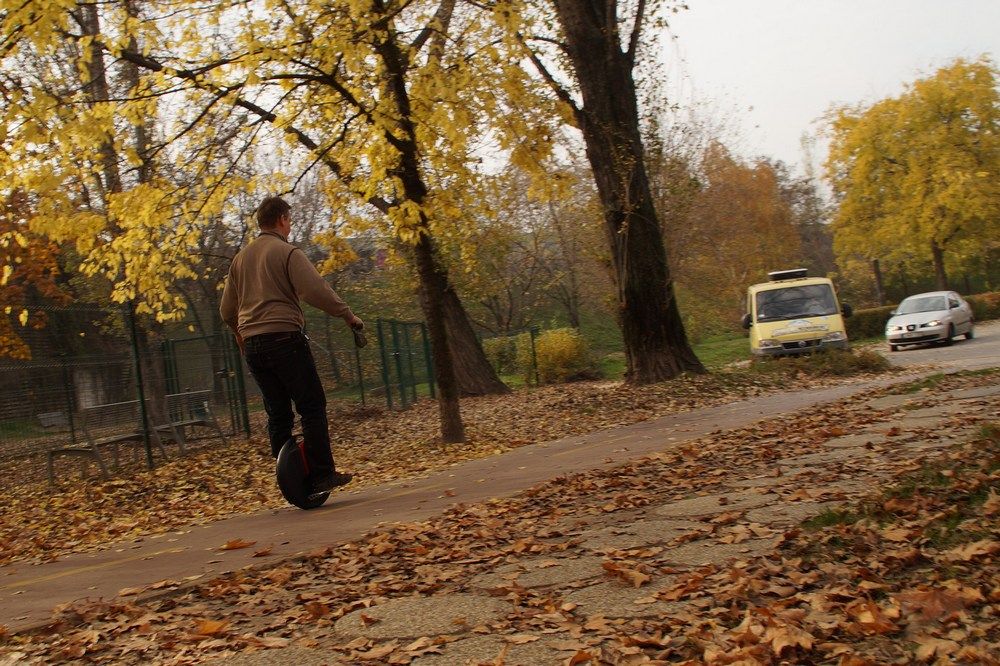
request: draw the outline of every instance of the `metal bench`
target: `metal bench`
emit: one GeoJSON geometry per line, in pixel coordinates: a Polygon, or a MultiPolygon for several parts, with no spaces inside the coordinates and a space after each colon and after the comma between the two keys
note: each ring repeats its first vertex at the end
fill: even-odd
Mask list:
{"type": "Polygon", "coordinates": [[[155,426],[158,432],[165,435],[177,443],[182,454],[186,453],[187,437],[186,429],[192,427],[205,427],[214,429],[225,446],[227,441],[222,428],[216,418],[211,408],[211,400],[212,396],[210,390],[199,390],[166,395],[164,399],[164,416],[168,422],[155,426]]]}
{"type": "Polygon", "coordinates": [[[36,416],[41,427],[51,431],[52,430],[69,427],[69,421],[65,412],[59,411],[54,412],[38,413],[36,416]]]}
{"type": "MultiPolygon", "coordinates": [[[[46,464],[49,483],[54,484],[54,458],[58,455],[72,455],[91,458],[97,465],[103,478],[109,478],[109,472],[100,452],[100,447],[111,446],[115,468],[119,466],[119,455],[118,444],[124,442],[144,442],[142,416],[138,400],[121,402],[97,405],[82,408],[79,413],[81,425],[85,441],[75,445],[63,446],[49,449],[46,454],[46,464]]],[[[165,459],[167,455],[156,428],[149,428],[149,436],[165,459]]]]}

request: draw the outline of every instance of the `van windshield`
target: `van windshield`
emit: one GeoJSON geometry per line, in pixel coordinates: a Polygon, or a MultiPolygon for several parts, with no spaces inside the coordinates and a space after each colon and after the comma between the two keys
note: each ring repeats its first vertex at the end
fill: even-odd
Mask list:
{"type": "Polygon", "coordinates": [[[831,286],[827,284],[781,287],[758,292],[756,296],[756,305],[757,321],[773,321],[806,317],[832,315],[838,312],[835,298],[831,286]]]}

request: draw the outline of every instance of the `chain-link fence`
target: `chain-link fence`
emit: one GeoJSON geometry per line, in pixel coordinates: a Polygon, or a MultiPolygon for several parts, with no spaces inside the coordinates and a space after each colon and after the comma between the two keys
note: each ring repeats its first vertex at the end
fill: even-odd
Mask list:
{"type": "MultiPolygon", "coordinates": [[[[6,476],[10,482],[62,477],[69,466],[80,464],[84,473],[112,473],[114,466],[130,460],[152,466],[161,458],[184,452],[190,447],[221,442],[262,427],[264,405],[230,333],[214,312],[193,313],[189,321],[157,324],[121,306],[78,306],[29,308],[26,321],[21,323],[18,310],[6,314],[11,323],[6,333],[17,337],[0,360],[0,465],[17,473],[6,476]]],[[[373,343],[359,350],[343,321],[306,307],[306,330],[332,412],[370,404],[385,404],[390,408],[405,408],[422,395],[434,396],[429,343],[423,323],[380,321],[367,333],[373,343]]]]}
{"type": "Polygon", "coordinates": [[[76,305],[63,307],[30,307],[4,332],[14,340],[0,364],[0,462],[17,470],[7,478],[25,481],[61,475],[72,458],[86,470],[103,472],[129,458],[152,465],[155,457],[169,455],[173,445],[180,450],[203,441],[235,435],[247,428],[245,400],[239,387],[238,356],[218,329],[181,348],[171,346],[172,337],[191,337],[190,330],[197,330],[197,321],[163,324],[135,314],[129,307],[76,305]]]}

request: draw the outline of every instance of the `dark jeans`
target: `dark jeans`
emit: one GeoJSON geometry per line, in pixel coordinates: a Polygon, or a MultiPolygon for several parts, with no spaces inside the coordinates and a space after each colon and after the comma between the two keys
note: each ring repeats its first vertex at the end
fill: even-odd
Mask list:
{"type": "Polygon", "coordinates": [[[307,339],[301,332],[275,334],[264,334],[246,339],[245,357],[248,366],[261,391],[265,410],[268,416],[268,431],[272,452],[275,457],[292,434],[294,418],[292,402],[301,418],[302,430],[311,479],[319,479],[333,472],[334,466],[329,437],[325,395],[307,339]]]}

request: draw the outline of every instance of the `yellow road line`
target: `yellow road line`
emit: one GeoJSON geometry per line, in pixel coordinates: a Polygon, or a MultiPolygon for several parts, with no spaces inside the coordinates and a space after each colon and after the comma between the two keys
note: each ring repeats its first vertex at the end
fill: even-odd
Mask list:
{"type": "Polygon", "coordinates": [[[102,563],[78,567],[57,573],[30,579],[17,581],[0,586],[0,590],[19,588],[68,576],[76,575],[83,572],[105,568],[132,561],[139,560],[165,554],[170,554],[183,552],[187,548],[183,547],[179,547],[150,553],[136,554],[135,556],[117,559],[112,561],[102,563]]]}
{"type": "Polygon", "coordinates": [[[432,486],[423,486],[415,487],[399,492],[370,498],[350,505],[351,508],[397,498],[424,491],[431,491],[447,489],[450,484],[437,484],[432,486]]]}

